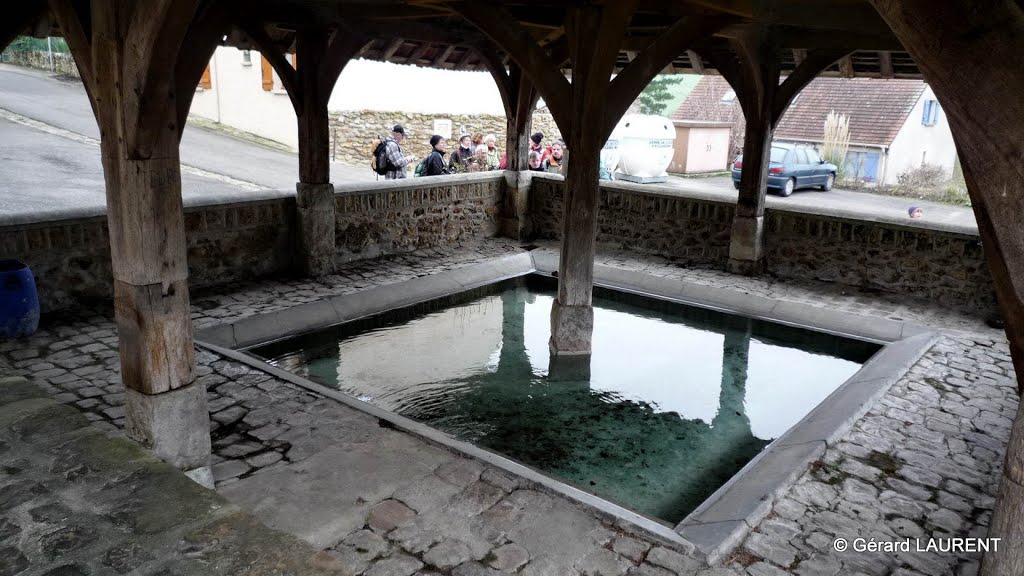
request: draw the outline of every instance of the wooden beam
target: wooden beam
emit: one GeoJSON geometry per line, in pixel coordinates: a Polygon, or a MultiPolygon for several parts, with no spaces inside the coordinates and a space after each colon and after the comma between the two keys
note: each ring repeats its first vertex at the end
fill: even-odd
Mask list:
{"type": "Polygon", "coordinates": [[[448,58],[455,49],[455,45],[449,44],[432,60],[431,65],[435,67],[440,67],[444,66],[447,62],[448,58]]]}
{"type": "Polygon", "coordinates": [[[222,38],[231,28],[227,15],[221,11],[218,4],[212,2],[206,4],[196,16],[190,27],[183,43],[183,49],[175,69],[177,119],[178,125],[183,128],[179,133],[179,142],[184,128],[197,85],[222,38]]]}
{"type": "MultiPolygon", "coordinates": [[[[126,59],[123,74],[125,106],[125,136],[130,158],[150,158],[155,142],[168,127],[161,121],[168,106],[176,108],[175,99],[174,71],[185,36],[198,8],[199,0],[155,0],[144,5],[136,4],[124,42],[126,59]]],[[[182,126],[174,126],[171,130],[180,131],[182,126]]]]}
{"type": "Polygon", "coordinates": [[[402,38],[396,38],[390,42],[387,47],[382,54],[382,60],[387,61],[391,59],[404,43],[406,41],[402,38]]]}
{"type": "Polygon", "coordinates": [[[689,60],[691,64],[693,71],[698,74],[704,74],[705,70],[704,71],[703,61],[700,55],[692,50],[687,50],[686,53],[689,60]]]}
{"type": "MultiPolygon", "coordinates": [[[[1007,0],[986,1],[982,10],[977,4],[943,0],[870,0],[872,4],[892,28],[919,67],[929,86],[935,93],[948,120],[958,152],[1007,337],[1019,393],[1024,389],[1024,229],[1020,224],[1024,210],[1024,140],[1024,101],[1019,94],[1024,83],[1024,15],[1018,2],[1007,0]]],[[[1001,466],[992,467],[1003,472],[987,536],[1000,539],[1000,546],[985,553],[980,569],[980,576],[1008,576],[1024,573],[1024,546],[1019,538],[1024,531],[1024,403],[1019,403],[1001,466]]]]}
{"type": "Polygon", "coordinates": [[[417,49],[413,51],[407,59],[406,62],[410,64],[416,64],[431,47],[432,46],[430,42],[423,42],[417,49]]]}
{"type": "Polygon", "coordinates": [[[28,29],[31,24],[46,13],[46,2],[42,0],[27,0],[11,3],[4,7],[4,17],[0,22],[0,53],[4,50],[16,37],[28,29]]]}
{"type": "Polygon", "coordinates": [[[83,14],[79,14],[70,0],[50,0],[49,4],[51,12],[57,21],[74,59],[94,113],[98,117],[98,112],[96,100],[96,84],[90,35],[82,28],[83,14]]]}
{"type": "Polygon", "coordinates": [[[366,48],[370,41],[363,32],[345,23],[338,23],[337,28],[327,47],[320,66],[317,72],[319,79],[318,93],[324,98],[329,99],[336,83],[345,66],[366,48]]]}
{"type": "Polygon", "coordinates": [[[799,66],[807,56],[807,49],[793,49],[792,52],[793,58],[796,66],[799,66]]]}
{"type": "Polygon", "coordinates": [[[771,119],[773,128],[777,124],[792,101],[803,88],[823,71],[845,55],[845,51],[824,49],[811,51],[796,69],[788,75],[785,81],[779,86],[775,96],[773,110],[771,119]]]}
{"type": "Polygon", "coordinates": [[[275,44],[262,24],[246,19],[240,19],[236,18],[234,24],[246,34],[258,48],[261,53],[267,60],[277,74],[288,95],[297,116],[302,114],[303,100],[295,69],[285,58],[282,49],[275,44]]]}
{"type": "Polygon", "coordinates": [[[474,49],[494,80],[499,92],[507,117],[511,118],[515,114],[516,87],[513,83],[510,72],[507,71],[500,57],[494,50],[487,47],[474,47],[474,49]]]}
{"type": "Polygon", "coordinates": [[[711,16],[713,17],[680,19],[656,39],[615,77],[610,86],[608,102],[603,128],[607,137],[619,120],[646,85],[667,65],[671,64],[672,60],[689,48],[735,20],[733,16],[711,16]]]}
{"type": "Polygon", "coordinates": [[[466,69],[471,61],[478,56],[477,52],[471,47],[467,47],[463,55],[455,65],[455,69],[466,69]]]}
{"type": "Polygon", "coordinates": [[[568,81],[559,71],[559,67],[504,7],[472,2],[452,3],[469,22],[476,26],[517,63],[537,88],[555,117],[564,120],[568,118],[570,103],[570,86],[568,81]]]}
{"type": "Polygon", "coordinates": [[[894,77],[891,56],[891,52],[887,51],[882,51],[878,53],[880,74],[881,78],[890,79],[894,77]]]}

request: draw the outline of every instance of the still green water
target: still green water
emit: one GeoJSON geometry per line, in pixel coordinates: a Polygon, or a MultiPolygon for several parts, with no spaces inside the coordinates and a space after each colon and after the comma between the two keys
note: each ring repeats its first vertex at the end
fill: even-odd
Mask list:
{"type": "Polygon", "coordinates": [[[530,276],[451,299],[404,309],[254,349],[254,353],[287,370],[494,451],[637,512],[673,524],[681,520],[774,439],[781,435],[856,371],[878,349],[877,345],[604,290],[594,292],[595,326],[590,367],[551,365],[547,344],[554,285],[547,279],[530,276]]]}

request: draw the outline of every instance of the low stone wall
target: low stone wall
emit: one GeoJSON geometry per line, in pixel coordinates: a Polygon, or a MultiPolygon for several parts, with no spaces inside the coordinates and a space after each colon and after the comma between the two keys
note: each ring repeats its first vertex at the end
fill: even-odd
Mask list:
{"type": "MultiPolygon", "coordinates": [[[[970,230],[930,228],[927,224],[872,221],[850,214],[821,210],[819,214],[771,205],[766,212],[766,272],[779,278],[813,279],[922,297],[952,306],[964,306],[979,310],[991,310],[996,306],[992,284],[978,234],[970,230]]],[[[615,182],[602,182],[598,221],[598,241],[633,250],[669,257],[685,265],[710,265],[723,268],[727,260],[734,205],[704,194],[649,185],[645,186],[615,182]]],[[[554,240],[561,236],[563,181],[555,175],[534,175],[530,196],[530,218],[534,237],[554,240]]]]}
{"type": "Polygon", "coordinates": [[[504,188],[504,171],[418,178],[381,182],[368,186],[364,184],[336,187],[336,230],[337,262],[342,262],[394,253],[410,252],[427,247],[458,244],[464,241],[497,235],[501,221],[501,205],[504,188]]]}
{"type": "MultiPolygon", "coordinates": [[[[190,285],[197,288],[264,276],[288,270],[291,262],[291,229],[294,218],[294,198],[263,198],[244,203],[187,207],[185,211],[190,285]]],[[[112,276],[108,229],[105,215],[75,216],[53,221],[0,226],[0,253],[24,261],[33,271],[43,312],[59,310],[81,302],[110,299],[112,295],[112,276]]]]}
{"type": "Polygon", "coordinates": [[[861,220],[854,218],[772,209],[766,215],[766,259],[769,272],[780,277],[820,280],[914,295],[952,306],[963,306],[983,310],[993,309],[996,305],[993,286],[978,234],[861,220]]]}
{"type": "MultiPolygon", "coordinates": [[[[336,189],[337,261],[342,262],[439,246],[449,246],[497,235],[501,222],[501,203],[506,184],[503,171],[340,186],[336,189]]],[[[184,210],[191,288],[200,288],[249,279],[289,273],[292,268],[295,231],[295,191],[254,192],[250,201],[190,206],[184,210]]],[[[50,312],[85,302],[112,298],[112,276],[107,221],[101,209],[89,213],[78,213],[40,223],[9,219],[0,225],[0,256],[17,258],[29,265],[35,275],[42,311],[50,312]]]]}
{"type": "MultiPolygon", "coordinates": [[[[401,124],[406,132],[406,138],[402,145],[403,151],[419,160],[430,152],[429,138],[433,135],[433,123],[435,119],[446,119],[452,121],[452,138],[457,140],[463,127],[468,133],[494,134],[497,139],[497,147],[501,153],[505,153],[506,131],[507,123],[504,115],[486,115],[436,114],[360,110],[352,111],[330,112],[332,147],[332,156],[334,160],[357,165],[368,165],[374,142],[378,136],[386,135],[395,124],[401,124]]],[[[561,136],[551,115],[545,111],[538,111],[533,114],[532,132],[540,132],[545,135],[544,144],[549,144],[561,136]]],[[[449,141],[449,152],[453,151],[458,144],[449,141]]]]}
{"type": "MultiPolygon", "coordinates": [[[[598,242],[609,243],[629,250],[673,257],[688,265],[709,265],[724,266],[728,256],[730,229],[735,205],[717,199],[689,194],[685,196],[670,190],[621,182],[602,182],[598,216],[598,242]]],[[[564,182],[561,177],[547,174],[534,174],[530,195],[530,218],[534,237],[545,239],[561,238],[564,182]]]]}
{"type": "Polygon", "coordinates": [[[47,52],[37,51],[16,51],[12,50],[4,53],[10,58],[5,62],[14,65],[35,68],[45,70],[52,70],[54,73],[73,77],[80,78],[80,74],[74,61],[70,54],[64,53],[53,53],[53,68],[51,68],[50,56],[47,52]]]}

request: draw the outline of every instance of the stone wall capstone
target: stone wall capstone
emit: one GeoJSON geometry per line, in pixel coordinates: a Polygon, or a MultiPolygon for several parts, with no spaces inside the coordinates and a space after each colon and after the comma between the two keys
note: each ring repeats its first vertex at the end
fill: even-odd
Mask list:
{"type": "MultiPolygon", "coordinates": [[[[429,138],[433,135],[433,120],[452,120],[452,140],[448,144],[448,153],[454,151],[461,133],[495,134],[500,155],[505,153],[507,121],[504,115],[486,115],[438,114],[360,110],[355,111],[335,111],[330,113],[332,159],[350,164],[369,166],[374,143],[378,138],[388,135],[395,124],[401,124],[406,131],[406,138],[402,144],[403,152],[419,161],[430,152],[429,138]]],[[[561,136],[550,113],[542,110],[534,113],[531,133],[539,131],[545,135],[544,144],[549,145],[561,136]]]]}
{"type": "MultiPolygon", "coordinates": [[[[766,212],[765,253],[766,273],[782,278],[817,280],[920,297],[949,306],[989,312],[996,308],[994,290],[978,235],[923,227],[804,212],[791,209],[768,208],[766,212]]],[[[611,243],[617,247],[669,257],[683,265],[723,268],[727,260],[734,205],[670,189],[616,182],[602,182],[598,218],[598,242],[611,243]]],[[[557,239],[562,236],[563,180],[557,176],[535,173],[530,193],[530,220],[535,238],[557,239]]]]}

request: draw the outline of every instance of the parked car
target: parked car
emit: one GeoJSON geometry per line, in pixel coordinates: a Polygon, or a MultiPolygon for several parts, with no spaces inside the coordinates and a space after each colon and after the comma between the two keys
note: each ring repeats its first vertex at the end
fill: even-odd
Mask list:
{"type": "MultiPolygon", "coordinates": [[[[767,181],[767,187],[778,192],[781,196],[788,196],[798,188],[818,187],[826,191],[831,190],[836,179],[837,167],[823,160],[812,147],[785,143],[773,143],[771,147],[767,181]]],[[[731,172],[734,185],[739,190],[742,168],[742,154],[734,162],[731,172]]]]}

